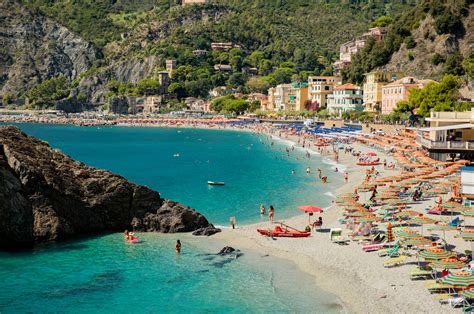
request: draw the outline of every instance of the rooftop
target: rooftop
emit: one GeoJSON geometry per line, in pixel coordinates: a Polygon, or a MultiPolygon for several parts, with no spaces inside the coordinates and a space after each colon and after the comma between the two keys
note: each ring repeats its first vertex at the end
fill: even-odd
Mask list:
{"type": "Polygon", "coordinates": [[[430,131],[441,131],[446,130],[465,129],[474,128],[474,124],[468,123],[466,124],[458,124],[446,126],[436,127],[432,127],[420,128],[419,131],[429,132],[430,131]]]}
{"type": "Polygon", "coordinates": [[[360,87],[356,85],[351,83],[346,83],[348,84],[345,84],[334,87],[334,90],[356,90],[360,89],[360,87]]]}

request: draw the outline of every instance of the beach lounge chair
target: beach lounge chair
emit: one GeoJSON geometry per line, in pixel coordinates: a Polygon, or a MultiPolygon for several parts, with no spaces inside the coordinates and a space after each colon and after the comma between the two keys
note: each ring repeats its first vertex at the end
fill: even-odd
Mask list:
{"type": "Polygon", "coordinates": [[[331,242],[339,244],[345,244],[350,241],[349,240],[344,238],[342,234],[342,229],[340,228],[332,228],[330,231],[330,236],[331,242]]]}
{"type": "Polygon", "coordinates": [[[379,257],[386,256],[391,256],[391,257],[397,254],[399,249],[400,248],[398,243],[394,243],[396,244],[394,246],[390,248],[384,249],[379,250],[378,253],[379,257]]]}
{"type": "Polygon", "coordinates": [[[402,255],[401,256],[387,260],[384,261],[384,267],[392,267],[392,266],[404,264],[404,263],[406,260],[406,256],[402,255]]]}
{"type": "Polygon", "coordinates": [[[464,297],[460,296],[451,296],[450,298],[442,299],[441,299],[438,301],[442,304],[448,304],[452,306],[453,307],[457,307],[462,306],[467,304],[468,305],[466,300],[464,297]]]}
{"type": "Polygon", "coordinates": [[[434,275],[432,270],[430,270],[420,269],[419,267],[416,267],[412,268],[409,274],[411,280],[421,279],[430,278],[434,278],[434,275]]]}
{"type": "Polygon", "coordinates": [[[430,293],[438,293],[444,291],[449,291],[449,287],[442,285],[438,283],[434,280],[431,280],[424,283],[425,287],[426,288],[428,289],[430,293]]]}
{"type": "Polygon", "coordinates": [[[362,249],[363,251],[368,252],[377,251],[384,248],[385,246],[385,244],[379,243],[377,244],[368,244],[363,246],[362,249]]]}
{"type": "Polygon", "coordinates": [[[459,227],[461,224],[462,220],[458,217],[454,219],[447,224],[454,227],[459,227]]]}

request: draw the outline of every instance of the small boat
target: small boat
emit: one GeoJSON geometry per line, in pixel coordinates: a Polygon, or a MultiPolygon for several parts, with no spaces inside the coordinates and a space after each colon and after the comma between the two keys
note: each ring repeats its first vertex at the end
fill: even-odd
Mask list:
{"type": "Polygon", "coordinates": [[[135,237],[132,239],[127,240],[127,242],[132,243],[137,243],[141,242],[140,238],[136,237],[135,237]]]}
{"type": "Polygon", "coordinates": [[[262,229],[257,229],[257,233],[258,232],[263,235],[267,236],[278,237],[292,237],[296,238],[305,237],[309,237],[311,234],[311,232],[302,231],[294,230],[289,230],[286,228],[284,229],[279,226],[275,226],[274,230],[262,229]]]}
{"type": "Polygon", "coordinates": [[[221,185],[221,186],[225,185],[225,182],[210,181],[206,182],[209,184],[207,185],[221,185]]]}

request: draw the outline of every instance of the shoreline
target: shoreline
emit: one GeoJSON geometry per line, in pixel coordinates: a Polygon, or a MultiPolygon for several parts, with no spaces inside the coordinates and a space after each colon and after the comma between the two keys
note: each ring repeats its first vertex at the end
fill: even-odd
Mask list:
{"type": "MultiPolygon", "coordinates": [[[[411,281],[408,276],[407,266],[387,269],[382,266],[382,260],[375,255],[362,252],[359,245],[353,242],[346,246],[340,246],[330,242],[328,233],[314,232],[310,238],[296,240],[281,238],[276,240],[258,235],[255,229],[258,227],[269,228],[269,222],[240,225],[238,229],[226,228],[221,232],[204,241],[219,241],[240,249],[246,249],[270,255],[287,260],[295,264],[299,270],[311,276],[319,288],[338,297],[341,301],[345,312],[367,313],[386,312],[401,312],[408,313],[417,312],[444,313],[451,312],[451,308],[441,307],[435,298],[418,282],[411,281]]],[[[349,154],[345,155],[341,151],[341,159],[337,162],[346,166],[349,173],[349,182],[335,189],[329,199],[342,192],[352,192],[355,186],[361,183],[364,177],[364,168],[355,165],[354,157],[349,154]]],[[[139,125],[143,127],[197,128],[216,130],[228,130],[252,132],[276,137],[276,134],[245,128],[194,126],[183,126],[139,125]]],[[[341,226],[337,221],[339,209],[333,204],[323,215],[324,221],[324,228],[341,226]]],[[[300,227],[307,224],[307,216],[302,214],[283,220],[288,224],[300,227]]],[[[351,145],[363,152],[374,150],[366,145],[357,142],[351,145]]],[[[384,152],[379,152],[379,156],[390,161],[395,160],[384,152]]],[[[291,142],[296,145],[295,136],[281,140],[291,142]]],[[[320,155],[321,159],[331,161],[330,155],[320,155]]],[[[391,170],[383,170],[384,174],[391,174],[391,170]]],[[[275,218],[278,222],[278,210],[275,218]]]]}

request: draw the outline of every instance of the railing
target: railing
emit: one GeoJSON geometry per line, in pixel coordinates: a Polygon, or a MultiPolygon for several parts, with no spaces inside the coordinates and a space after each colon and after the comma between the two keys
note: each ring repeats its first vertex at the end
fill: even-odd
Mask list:
{"type": "Polygon", "coordinates": [[[474,143],[472,142],[452,141],[440,142],[432,141],[428,139],[426,139],[418,135],[416,140],[418,144],[419,144],[429,149],[451,149],[470,150],[474,150],[474,143]]]}
{"type": "Polygon", "coordinates": [[[464,119],[469,120],[471,117],[471,111],[466,111],[468,112],[431,112],[430,114],[430,118],[433,119],[464,119]]]}

